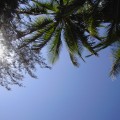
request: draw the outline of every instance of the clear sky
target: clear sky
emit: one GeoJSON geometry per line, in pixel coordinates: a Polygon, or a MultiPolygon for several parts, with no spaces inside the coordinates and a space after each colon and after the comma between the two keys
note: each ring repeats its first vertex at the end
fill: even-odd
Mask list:
{"type": "Polygon", "coordinates": [[[103,55],[101,54],[99,58],[95,57],[91,57],[86,59],[86,63],[80,61],[82,65],[78,68],[73,67],[71,63],[68,59],[68,55],[64,52],[62,53],[61,58],[58,62],[54,65],[52,70],[42,69],[38,69],[37,74],[39,74],[37,80],[26,76],[26,78],[23,83],[26,87],[25,88],[13,87],[11,92],[5,89],[0,87],[0,120],[120,120],[120,81],[118,78],[113,82],[108,76],[110,68],[110,64],[111,59],[108,50],[105,51],[103,51],[103,55]]]}

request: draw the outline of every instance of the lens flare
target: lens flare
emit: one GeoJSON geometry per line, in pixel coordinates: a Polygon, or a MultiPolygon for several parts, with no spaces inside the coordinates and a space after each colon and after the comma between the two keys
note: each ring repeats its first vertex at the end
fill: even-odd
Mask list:
{"type": "Polygon", "coordinates": [[[0,59],[4,57],[5,53],[4,54],[5,50],[5,47],[3,43],[4,41],[2,34],[1,32],[0,35],[0,59]]]}

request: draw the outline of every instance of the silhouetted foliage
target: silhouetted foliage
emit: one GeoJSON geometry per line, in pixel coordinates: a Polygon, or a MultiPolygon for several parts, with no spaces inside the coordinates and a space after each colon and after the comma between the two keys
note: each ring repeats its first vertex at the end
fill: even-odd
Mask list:
{"type": "Polygon", "coordinates": [[[113,46],[114,47],[113,52],[114,61],[112,69],[110,74],[115,76],[119,74],[119,51],[120,29],[120,0],[47,0],[43,1],[39,0],[0,0],[0,26],[1,38],[1,43],[4,47],[4,57],[0,61],[1,66],[0,73],[0,84],[8,89],[9,89],[9,84],[16,84],[20,86],[22,84],[18,81],[21,81],[24,75],[24,70],[32,77],[37,77],[33,73],[36,67],[36,64],[38,64],[42,67],[49,68],[44,62],[44,60],[41,56],[41,49],[48,45],[49,58],[52,64],[58,59],[61,51],[61,47],[64,41],[68,50],[69,55],[72,62],[75,66],[79,65],[77,60],[79,56],[83,61],[82,52],[85,47],[92,55],[98,55],[99,51],[113,45],[113,44],[117,44],[117,47],[113,46]],[[104,29],[105,32],[103,36],[99,34],[101,29],[104,29]]]}
{"type": "Polygon", "coordinates": [[[11,85],[15,85],[22,86],[22,84],[21,82],[23,78],[26,73],[30,75],[31,77],[36,78],[36,76],[34,73],[37,63],[42,68],[50,68],[44,61],[46,60],[40,56],[42,55],[40,54],[39,54],[28,47],[26,45],[24,48],[20,49],[18,49],[18,45],[19,46],[21,42],[20,38],[18,41],[18,37],[20,36],[20,32],[17,31],[16,24],[18,27],[22,27],[19,25],[21,24],[21,20],[20,16],[16,14],[16,10],[20,7],[18,6],[24,3],[24,5],[27,1],[26,2],[21,0],[22,1],[12,0],[3,0],[5,1],[0,1],[1,5],[0,12],[0,47],[2,52],[0,56],[0,85],[6,87],[9,91],[11,85]]]}
{"type": "Polygon", "coordinates": [[[95,42],[92,42],[95,40],[89,40],[90,36],[94,38],[99,40],[100,39],[97,33],[97,29],[95,28],[99,26],[99,23],[94,21],[93,23],[93,20],[89,15],[92,7],[88,0],[84,0],[80,1],[76,0],[72,0],[66,1],[68,0],[62,0],[58,1],[54,0],[44,2],[33,0],[31,4],[27,4],[23,9],[19,10],[19,14],[26,15],[30,18],[30,22],[26,23],[25,35],[23,35],[23,44],[21,48],[25,46],[31,46],[31,49],[37,51],[37,52],[41,51],[41,49],[47,45],[49,48],[48,53],[49,51],[49,56],[51,63],[54,63],[57,59],[61,50],[61,46],[63,41],[65,42],[68,49],[68,52],[70,56],[72,63],[76,66],[78,66],[77,57],[78,56],[82,58],[82,50],[84,47],[88,49],[92,54],[97,55],[97,54],[93,48],[95,42]],[[88,24],[89,21],[89,26],[88,24]]]}
{"type": "Polygon", "coordinates": [[[113,49],[112,48],[112,53],[114,60],[113,58],[113,63],[112,68],[110,72],[110,76],[114,77],[113,78],[118,75],[120,74],[120,41],[116,43],[115,42],[113,49]]]}
{"type": "Polygon", "coordinates": [[[94,47],[96,51],[99,51],[106,48],[111,46],[113,50],[112,51],[114,61],[112,67],[112,69],[110,73],[111,76],[115,76],[119,75],[120,71],[119,64],[119,59],[120,55],[119,57],[120,37],[120,1],[118,0],[96,0],[96,4],[97,3],[95,7],[93,8],[95,8],[92,15],[96,22],[97,21],[98,21],[103,25],[105,26],[102,28],[106,29],[103,31],[107,31],[104,33],[103,40],[102,38],[100,43],[99,43],[94,47]]]}
{"type": "MultiPolygon", "coordinates": [[[[64,37],[64,39],[67,45],[69,54],[72,61],[74,65],[78,65],[76,57],[76,54],[82,56],[81,51],[83,46],[87,48],[91,53],[97,55],[97,53],[101,50],[113,45],[115,42],[119,43],[120,37],[120,1],[118,0],[81,0],[83,1],[75,0],[51,0],[44,2],[39,1],[41,0],[32,0],[33,4],[27,6],[19,13],[22,14],[26,14],[30,17],[31,16],[37,16],[35,21],[31,21],[32,24],[29,24],[28,27],[29,32],[26,34],[29,34],[34,37],[29,38],[31,39],[24,40],[24,42],[23,46],[26,45],[30,44],[32,49],[39,51],[42,50],[40,49],[48,44],[49,44],[50,48],[49,50],[50,58],[52,58],[52,62],[54,63],[54,62],[59,55],[61,43],[62,43],[59,35],[65,36],[64,37]],[[104,36],[99,36],[99,31],[101,28],[105,30],[104,36]],[[45,15],[44,19],[43,17],[42,19],[41,15],[45,15]],[[47,27],[51,24],[52,27],[47,27]],[[92,37],[92,40],[87,38],[92,37]],[[74,46],[76,43],[76,47],[74,46]],[[55,37],[57,36],[58,38],[55,37]]],[[[111,75],[115,75],[117,74],[112,74],[113,68],[111,71],[111,75]]],[[[115,67],[113,67],[115,72],[115,67]]]]}

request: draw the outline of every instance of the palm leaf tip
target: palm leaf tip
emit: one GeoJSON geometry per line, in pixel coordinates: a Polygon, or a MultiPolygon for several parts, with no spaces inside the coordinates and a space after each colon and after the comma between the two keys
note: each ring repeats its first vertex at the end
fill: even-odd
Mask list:
{"type": "Polygon", "coordinates": [[[60,52],[62,44],[61,38],[61,34],[62,28],[60,28],[58,27],[55,32],[54,34],[53,41],[52,39],[49,49],[50,58],[49,56],[50,60],[50,62],[53,64],[56,62],[59,57],[60,52]]]}
{"type": "Polygon", "coordinates": [[[119,64],[117,63],[118,64],[113,64],[111,71],[110,70],[110,75],[112,79],[114,79],[118,76],[120,72],[120,67],[119,69],[120,65],[120,62],[119,64]]]}
{"type": "Polygon", "coordinates": [[[120,50],[119,46],[120,48],[119,44],[119,42],[117,48],[113,49],[113,60],[114,58],[112,68],[110,72],[110,76],[114,76],[115,77],[119,75],[120,71],[120,50]]]}
{"type": "Polygon", "coordinates": [[[76,55],[74,55],[70,53],[69,52],[70,58],[74,66],[79,67],[79,64],[76,57],[74,56],[76,55]]]}

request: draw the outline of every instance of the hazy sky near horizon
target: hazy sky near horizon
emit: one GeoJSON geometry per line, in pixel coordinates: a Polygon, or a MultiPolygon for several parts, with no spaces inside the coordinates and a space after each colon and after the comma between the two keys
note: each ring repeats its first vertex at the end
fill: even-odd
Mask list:
{"type": "Polygon", "coordinates": [[[26,76],[26,78],[23,82],[26,87],[25,88],[13,87],[12,91],[8,91],[0,86],[0,120],[120,120],[120,82],[119,78],[113,81],[108,76],[110,68],[111,61],[109,51],[105,49],[99,57],[91,57],[86,59],[86,63],[80,61],[81,64],[79,68],[76,68],[72,65],[66,52],[63,52],[59,61],[53,66],[52,70],[44,69],[37,69],[38,79],[36,80],[26,76]]]}

